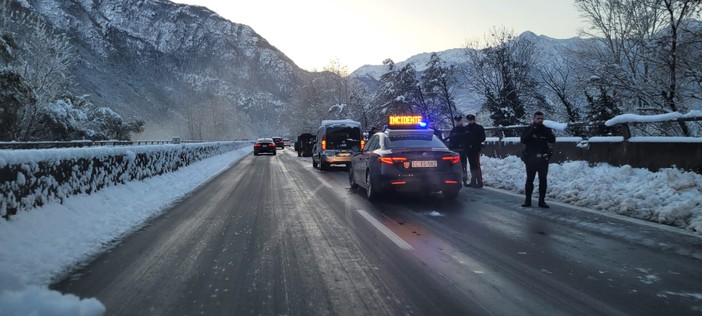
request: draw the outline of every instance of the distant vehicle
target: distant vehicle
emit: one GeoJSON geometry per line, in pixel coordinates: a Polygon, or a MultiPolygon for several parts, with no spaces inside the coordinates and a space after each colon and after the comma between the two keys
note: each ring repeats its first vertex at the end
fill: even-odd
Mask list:
{"type": "Polygon", "coordinates": [[[315,136],[310,133],[303,133],[298,136],[296,141],[294,145],[294,148],[298,155],[298,157],[312,157],[312,151],[315,141],[315,136]]]}
{"type": "Polygon", "coordinates": [[[365,188],[368,199],[374,199],[388,191],[401,191],[416,192],[425,194],[441,191],[444,199],[455,199],[462,187],[462,172],[459,155],[449,149],[437,136],[433,134],[433,130],[425,128],[420,116],[402,116],[393,120],[396,116],[390,116],[388,127],[384,132],[376,133],[370,137],[366,146],[362,152],[354,155],[349,170],[349,182],[352,189],[360,187],[365,188]]]}
{"type": "Polygon", "coordinates": [[[317,131],[314,144],[312,149],[313,167],[323,170],[327,169],[331,164],[342,164],[350,166],[352,156],[361,151],[365,142],[362,137],[361,124],[355,121],[346,119],[348,120],[324,120],[317,131]]]}
{"type": "Polygon", "coordinates": [[[283,139],[284,143],[284,146],[289,146],[287,147],[291,146],[291,140],[289,138],[285,138],[283,139]]]}
{"type": "Polygon", "coordinates": [[[282,137],[272,137],[273,140],[276,146],[277,147],[283,149],[284,149],[285,145],[284,141],[282,137]]]}
{"type": "Polygon", "coordinates": [[[254,156],[257,156],[262,153],[270,153],[274,155],[276,155],[276,145],[273,140],[272,138],[259,138],[254,144],[254,156]]]}

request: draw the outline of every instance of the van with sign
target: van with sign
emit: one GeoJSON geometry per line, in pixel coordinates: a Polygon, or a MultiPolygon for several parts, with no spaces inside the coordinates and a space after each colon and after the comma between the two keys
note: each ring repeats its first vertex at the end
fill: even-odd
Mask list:
{"type": "Polygon", "coordinates": [[[348,167],[354,154],[359,153],[362,149],[365,142],[362,136],[361,124],[356,121],[347,119],[343,120],[324,120],[318,129],[315,138],[315,142],[312,149],[313,167],[323,170],[327,169],[331,165],[338,164],[342,164],[348,167]]]}

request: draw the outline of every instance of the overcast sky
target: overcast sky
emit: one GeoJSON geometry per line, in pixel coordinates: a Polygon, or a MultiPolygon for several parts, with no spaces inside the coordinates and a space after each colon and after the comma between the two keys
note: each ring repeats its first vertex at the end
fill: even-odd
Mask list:
{"type": "Polygon", "coordinates": [[[299,66],[308,70],[321,70],[335,58],[351,72],[364,64],[380,65],[387,57],[399,62],[419,53],[441,51],[453,48],[464,47],[467,40],[480,39],[494,27],[505,27],[519,34],[525,31],[560,39],[577,36],[584,23],[576,9],[573,0],[429,0],[278,0],[234,1],[212,0],[176,0],[172,2],[205,6],[232,22],[246,24],[289,57],[299,66]]]}

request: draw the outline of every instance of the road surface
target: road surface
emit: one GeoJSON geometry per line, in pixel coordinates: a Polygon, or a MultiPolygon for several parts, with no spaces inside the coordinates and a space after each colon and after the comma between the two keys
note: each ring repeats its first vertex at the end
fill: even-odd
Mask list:
{"type": "Polygon", "coordinates": [[[107,308],[107,315],[507,315],[702,315],[702,238],[653,224],[608,216],[551,202],[551,209],[521,208],[522,197],[499,190],[464,188],[456,201],[444,201],[439,194],[427,196],[393,195],[370,203],[362,191],[349,188],[346,170],[340,167],[325,172],[312,168],[311,158],[299,158],[289,148],[273,156],[248,156],[229,169],[68,278],[51,288],[85,297],[97,297],[107,308]]]}

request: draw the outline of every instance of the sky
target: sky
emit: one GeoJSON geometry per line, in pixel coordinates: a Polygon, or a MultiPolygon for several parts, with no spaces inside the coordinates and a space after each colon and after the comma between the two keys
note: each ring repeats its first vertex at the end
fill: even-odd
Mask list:
{"type": "MultiPolygon", "coordinates": [[[[82,298],[48,289],[52,280],[107,249],[114,241],[139,228],[150,219],[161,214],[180,198],[250,154],[253,146],[247,146],[197,162],[171,173],[104,189],[89,195],[80,195],[67,198],[62,204],[50,203],[38,208],[18,213],[8,221],[0,219],[0,310],[5,315],[103,315],[107,308],[96,298],[82,298]]],[[[666,169],[656,172],[626,166],[616,167],[605,164],[590,166],[585,162],[578,161],[550,165],[547,201],[552,206],[573,206],[574,211],[594,212],[619,218],[625,216],[638,223],[687,235],[702,236],[702,175],[675,169],[666,169]],[[659,221],[677,222],[685,226],[675,227],[655,223],[659,221]],[[651,215],[651,223],[632,218],[651,215]]],[[[482,156],[481,160],[485,189],[499,191],[509,194],[523,194],[525,175],[523,164],[515,155],[502,159],[482,156]]],[[[37,150],[35,154],[22,154],[28,165],[38,161],[60,157],[65,151],[37,150]]],[[[291,149],[279,153],[296,157],[297,162],[311,168],[310,157],[297,157],[291,149]]],[[[6,161],[12,161],[12,151],[0,152],[0,166],[6,161]]],[[[443,216],[435,210],[427,210],[426,216],[443,216]]],[[[571,136],[557,141],[574,141],[571,136]]]]}
{"type": "Polygon", "coordinates": [[[300,67],[310,71],[321,70],[335,60],[352,72],[365,64],[381,65],[383,60],[389,58],[398,63],[420,53],[444,51],[449,49],[465,47],[468,40],[483,39],[493,27],[504,27],[513,31],[516,35],[529,31],[554,38],[563,39],[577,36],[584,23],[572,0],[436,0],[432,1],[420,0],[268,0],[246,1],[198,0],[175,0],[173,2],[207,7],[221,16],[233,22],[247,25],[290,58],[300,67]]]}

